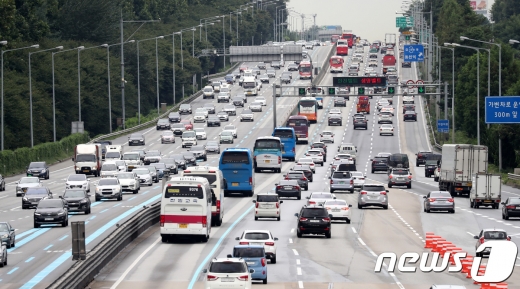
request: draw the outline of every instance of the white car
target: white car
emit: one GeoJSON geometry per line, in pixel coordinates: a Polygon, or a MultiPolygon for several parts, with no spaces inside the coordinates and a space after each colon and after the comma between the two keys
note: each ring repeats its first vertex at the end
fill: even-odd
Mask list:
{"type": "Polygon", "coordinates": [[[393,117],[394,113],[394,109],[391,105],[387,105],[387,106],[382,107],[380,111],[380,113],[386,113],[384,112],[390,113],[393,117]]]}
{"type": "Polygon", "coordinates": [[[315,164],[312,158],[304,157],[302,158],[300,158],[297,163],[299,165],[309,165],[309,166],[313,173],[315,173],[315,164]]]}
{"type": "Polygon", "coordinates": [[[101,168],[101,172],[100,174],[102,178],[113,177],[115,177],[119,171],[118,166],[114,163],[116,162],[104,162],[101,168]]]}
{"type": "Polygon", "coordinates": [[[260,91],[261,90],[263,86],[262,81],[258,80],[257,79],[256,85],[257,83],[257,90],[260,91]]]}
{"type": "Polygon", "coordinates": [[[376,59],[371,58],[368,63],[368,66],[371,67],[377,67],[378,65],[378,60],[376,59]]]}
{"type": "Polygon", "coordinates": [[[161,144],[170,143],[175,143],[175,136],[173,132],[174,131],[168,130],[170,131],[163,131],[161,134],[161,144]]]}
{"type": "Polygon", "coordinates": [[[196,135],[196,137],[197,139],[206,140],[207,138],[206,132],[205,132],[204,128],[194,128],[193,132],[194,131],[196,135]]]}
{"type": "Polygon", "coordinates": [[[335,109],[330,109],[329,114],[329,115],[336,114],[340,115],[341,117],[342,112],[341,114],[341,109],[333,108],[335,109]]]}
{"type": "Polygon", "coordinates": [[[316,164],[321,164],[322,168],[324,164],[323,155],[320,149],[309,149],[305,155],[306,156],[312,158],[313,162],[316,164]]]}
{"type": "Polygon", "coordinates": [[[137,168],[132,171],[132,172],[136,174],[138,178],[140,184],[151,186],[153,185],[153,178],[151,174],[149,169],[145,168],[137,168]]]}
{"type": "Polygon", "coordinates": [[[333,215],[332,216],[331,220],[345,220],[347,224],[351,224],[351,212],[350,208],[353,206],[348,204],[345,200],[337,199],[332,199],[334,200],[329,200],[325,201],[324,206],[327,210],[329,215],[333,215]]]}
{"type": "Polygon", "coordinates": [[[207,109],[203,107],[200,107],[195,110],[195,114],[200,113],[204,114],[205,118],[207,118],[209,113],[208,114],[208,110],[207,109]]]}
{"type": "Polygon", "coordinates": [[[234,138],[237,138],[237,130],[236,126],[232,125],[227,125],[222,129],[225,131],[231,131],[233,135],[234,138]]]}
{"type": "Polygon", "coordinates": [[[254,115],[252,111],[250,110],[243,110],[241,114],[240,115],[240,122],[247,121],[254,121],[254,115]]]}
{"type": "Polygon", "coordinates": [[[138,177],[134,169],[134,172],[122,172],[117,174],[117,178],[119,181],[121,185],[122,189],[122,191],[130,191],[134,194],[137,194],[140,189],[140,182],[138,177]]]}
{"type": "Polygon", "coordinates": [[[242,237],[236,237],[237,242],[239,240],[241,245],[263,245],[265,250],[266,258],[270,259],[272,264],[276,264],[276,242],[279,238],[273,237],[272,233],[268,230],[245,230],[241,236],[242,237]]]}
{"type": "Polygon", "coordinates": [[[393,124],[392,115],[390,112],[383,112],[382,110],[378,116],[378,124],[387,123],[393,124]]]}
{"type": "Polygon", "coordinates": [[[119,172],[127,172],[128,170],[128,168],[126,162],[123,160],[117,160],[119,161],[115,161],[115,163],[118,168],[119,172]]]}
{"type": "Polygon", "coordinates": [[[342,159],[353,160],[352,156],[350,154],[340,153],[341,154],[336,154],[334,158],[334,160],[338,160],[342,159]]]}
{"type": "Polygon", "coordinates": [[[263,108],[262,107],[262,103],[260,102],[254,102],[249,105],[249,108],[251,111],[262,112],[263,108]]]}
{"type": "Polygon", "coordinates": [[[380,99],[377,103],[377,105],[376,105],[379,112],[384,106],[386,106],[390,105],[388,100],[386,99],[380,99]]]}
{"type": "Polygon", "coordinates": [[[96,187],[95,194],[95,202],[99,201],[102,199],[115,199],[122,202],[122,188],[120,183],[118,179],[114,177],[109,178],[104,178],[100,179],[96,187]]]}
{"type": "Polygon", "coordinates": [[[320,142],[329,142],[334,143],[334,133],[330,131],[323,131],[320,135],[320,142]]]}
{"type": "Polygon", "coordinates": [[[403,96],[403,104],[414,104],[414,96],[412,96],[406,95],[408,96],[403,96]]]}
{"type": "Polygon", "coordinates": [[[336,199],[336,196],[333,194],[329,192],[312,192],[311,195],[306,197],[308,199],[307,204],[308,205],[322,205],[327,201],[336,199]]]}
{"type": "Polygon", "coordinates": [[[206,122],[206,115],[205,117],[204,113],[198,112],[196,112],[194,116],[193,122],[206,122]]]}
{"type": "Polygon", "coordinates": [[[359,53],[354,54],[353,56],[358,58],[359,60],[359,62],[363,63],[363,55],[359,53]]]}
{"type": "Polygon", "coordinates": [[[214,90],[212,86],[205,86],[203,90],[203,99],[210,98],[214,98],[214,90]]]}
{"type": "Polygon", "coordinates": [[[392,124],[384,124],[380,126],[380,135],[389,134],[393,136],[394,134],[394,128],[392,124]]]}
{"type": "Polygon", "coordinates": [[[261,96],[259,96],[255,98],[254,102],[258,102],[262,103],[262,106],[266,106],[266,102],[267,102],[265,97],[261,96]]]}
{"type": "Polygon", "coordinates": [[[366,176],[361,172],[357,171],[351,171],[351,175],[353,180],[354,186],[354,188],[360,188],[365,184],[365,180],[366,176]]]}
{"type": "Polygon", "coordinates": [[[194,131],[184,131],[181,138],[182,142],[182,148],[184,148],[190,146],[196,145],[198,144],[196,134],[194,131]]]}
{"type": "Polygon", "coordinates": [[[90,182],[88,178],[87,178],[85,174],[72,174],[68,176],[68,177],[65,184],[66,185],[66,189],[75,189],[77,188],[87,190],[85,191],[90,192],[90,182]]]}
{"type": "Polygon", "coordinates": [[[255,221],[261,218],[275,218],[280,222],[281,214],[281,205],[284,201],[279,200],[279,195],[275,194],[267,192],[268,193],[258,193],[256,196],[256,200],[253,200],[253,203],[255,203],[255,221]]]}
{"type": "Polygon", "coordinates": [[[224,111],[221,111],[217,113],[217,117],[221,120],[219,121],[229,121],[229,115],[228,113],[224,111]]]}
{"type": "Polygon", "coordinates": [[[224,288],[235,289],[252,289],[252,276],[251,274],[255,272],[254,269],[249,269],[244,258],[232,258],[228,256],[228,258],[215,258],[211,260],[208,270],[204,268],[202,272],[206,274],[204,289],[220,289],[224,288]]]}

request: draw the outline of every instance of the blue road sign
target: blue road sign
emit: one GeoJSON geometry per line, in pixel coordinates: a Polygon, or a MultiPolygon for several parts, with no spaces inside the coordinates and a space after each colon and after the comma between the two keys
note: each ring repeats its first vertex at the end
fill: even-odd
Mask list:
{"type": "Polygon", "coordinates": [[[421,45],[404,45],[404,59],[402,59],[406,62],[424,62],[424,47],[421,45]]]}
{"type": "Polygon", "coordinates": [[[440,133],[448,133],[449,131],[449,120],[437,120],[437,131],[440,133]]]}
{"type": "Polygon", "coordinates": [[[504,97],[500,96],[489,96],[485,98],[485,122],[489,124],[497,124],[516,123],[520,123],[520,96],[508,96],[504,97]]]}

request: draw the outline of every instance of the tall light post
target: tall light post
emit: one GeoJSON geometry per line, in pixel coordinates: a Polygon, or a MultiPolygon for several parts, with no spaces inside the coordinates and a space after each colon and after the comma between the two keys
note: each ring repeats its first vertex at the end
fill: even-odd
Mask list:
{"type": "Polygon", "coordinates": [[[95,46],[86,48],[83,46],[78,47],[77,51],[78,59],[78,120],[80,123],[82,119],[81,116],[81,83],[80,60],[80,52],[83,50],[87,50],[95,48],[104,47],[109,44],[103,44],[101,45],[95,46]]]}
{"type": "Polygon", "coordinates": [[[216,22],[220,22],[220,20],[216,20],[215,22],[212,22],[205,24],[205,38],[207,43],[207,26],[209,25],[213,26],[215,23],[216,22]]]}
{"type": "Polygon", "coordinates": [[[157,36],[159,37],[155,37],[155,44],[156,56],[155,54],[156,62],[156,90],[157,102],[157,106],[158,116],[160,113],[160,109],[159,90],[159,80],[158,61],[158,39],[164,39],[164,36],[157,36]]]}
{"type": "Polygon", "coordinates": [[[195,57],[194,54],[194,49],[195,45],[194,38],[194,33],[196,29],[195,27],[199,27],[201,32],[202,30],[202,25],[197,25],[199,26],[194,26],[192,30],[192,55],[193,59],[195,57]]]}
{"type": "Polygon", "coordinates": [[[33,52],[29,52],[28,56],[29,74],[29,91],[30,111],[30,130],[31,144],[31,148],[34,147],[33,125],[33,112],[32,91],[32,84],[31,63],[31,55],[33,54],[54,50],[62,50],[64,46],[59,46],[52,48],[33,52]]]}
{"type": "Polygon", "coordinates": [[[182,33],[180,32],[174,32],[172,35],[172,69],[173,69],[172,73],[173,81],[172,79],[173,87],[173,105],[177,104],[176,103],[176,78],[175,59],[175,35],[178,35],[182,33]]]}
{"type": "Polygon", "coordinates": [[[183,70],[183,45],[182,36],[182,32],[187,31],[194,31],[195,29],[193,26],[192,28],[184,29],[180,31],[179,32],[180,38],[181,54],[181,66],[183,70]]]}
{"type": "Polygon", "coordinates": [[[273,41],[276,42],[278,38],[278,29],[277,27],[279,23],[278,16],[278,8],[287,6],[284,4],[285,5],[280,5],[275,7],[275,33],[273,41]]]}
{"type": "MultiPolygon", "coordinates": [[[[455,84],[454,80],[455,78],[454,73],[454,69],[455,65],[454,56],[455,48],[445,47],[447,46],[451,46],[450,43],[444,43],[444,46],[439,46],[442,48],[448,49],[452,51],[452,102],[452,143],[456,144],[455,143],[455,116],[454,111],[455,113],[455,105],[454,101],[455,97],[455,84]]],[[[445,116],[447,113],[447,98],[445,101],[445,116]]],[[[445,118],[447,119],[447,115],[445,118]]]]}
{"type": "MultiPolygon", "coordinates": [[[[0,99],[1,105],[0,103],[1,109],[1,151],[5,150],[4,149],[4,137],[5,133],[4,124],[4,53],[14,51],[32,48],[39,48],[39,44],[34,45],[18,48],[6,50],[1,50],[0,55],[1,61],[0,66],[1,73],[0,71],[1,87],[1,101],[0,99]]],[[[0,41],[0,45],[5,46],[9,42],[5,41],[0,41]]]]}
{"type": "Polygon", "coordinates": [[[226,64],[226,59],[225,42],[225,29],[224,25],[225,21],[225,17],[228,15],[223,15],[221,16],[223,21],[222,20],[223,26],[223,52],[224,58],[223,67],[225,70],[226,64]]]}
{"type": "MultiPolygon", "coordinates": [[[[202,22],[204,19],[204,26],[206,26],[207,21],[211,21],[215,22],[215,19],[217,19],[221,16],[212,16],[214,17],[203,18],[199,20],[199,25],[202,26],[202,22]]],[[[201,41],[202,37],[201,39],[201,34],[202,30],[200,30],[199,33],[199,41],[201,41]]],[[[207,27],[206,29],[206,34],[207,32],[207,27]]],[[[206,36],[206,40],[207,42],[207,38],[206,36]]]]}

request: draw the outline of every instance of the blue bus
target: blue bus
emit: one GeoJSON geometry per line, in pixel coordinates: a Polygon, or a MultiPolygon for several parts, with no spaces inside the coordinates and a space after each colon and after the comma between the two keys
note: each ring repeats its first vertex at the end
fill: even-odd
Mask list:
{"type": "Polygon", "coordinates": [[[246,196],[253,196],[255,184],[255,172],[253,168],[254,163],[251,150],[246,148],[226,148],[221,154],[219,164],[219,168],[222,172],[225,182],[224,196],[227,196],[231,193],[240,193],[246,196]]]}
{"type": "Polygon", "coordinates": [[[294,128],[290,127],[279,127],[274,129],[273,135],[271,136],[280,138],[283,144],[282,158],[285,158],[291,161],[295,160],[296,153],[295,151],[297,139],[296,134],[294,128]]]}
{"type": "Polygon", "coordinates": [[[266,136],[264,137],[259,137],[256,139],[253,151],[254,155],[254,166],[255,172],[259,172],[262,170],[269,170],[275,173],[281,173],[282,163],[282,155],[283,145],[279,137],[266,136]]]}

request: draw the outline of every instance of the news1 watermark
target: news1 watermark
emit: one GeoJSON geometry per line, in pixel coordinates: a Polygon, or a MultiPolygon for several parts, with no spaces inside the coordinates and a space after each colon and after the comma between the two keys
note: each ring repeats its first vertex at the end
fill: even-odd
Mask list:
{"type": "MultiPolygon", "coordinates": [[[[478,275],[478,271],[481,263],[482,257],[474,257],[471,269],[471,276],[474,281],[482,283],[498,283],[503,282],[509,278],[513,273],[518,252],[518,247],[514,242],[494,241],[487,241],[479,246],[475,252],[480,253],[489,254],[484,275],[478,275]]],[[[388,272],[394,272],[397,262],[397,268],[399,272],[412,273],[417,272],[417,269],[424,273],[435,272],[444,272],[447,268],[449,272],[460,272],[462,269],[462,259],[466,258],[467,253],[456,253],[452,256],[455,265],[449,266],[450,252],[445,253],[440,264],[439,262],[440,253],[431,253],[423,252],[422,256],[414,252],[408,252],[401,255],[398,260],[396,253],[383,253],[378,256],[374,270],[377,274],[381,272],[384,260],[388,258],[389,262],[387,269],[388,272]],[[415,266],[419,261],[419,267],[415,266]]]]}

